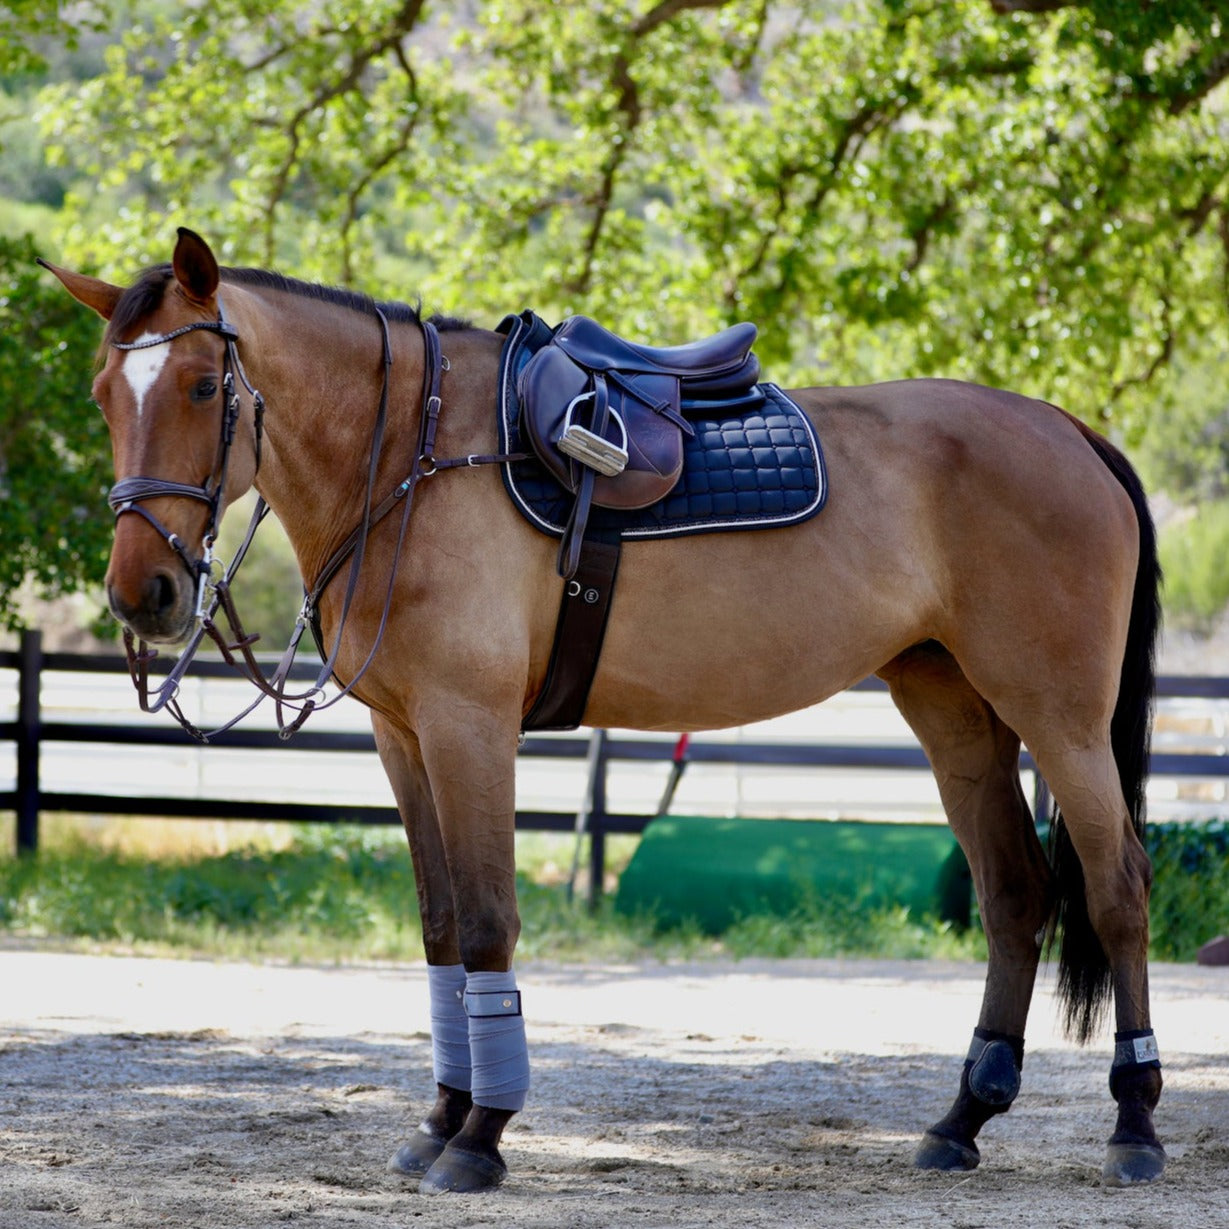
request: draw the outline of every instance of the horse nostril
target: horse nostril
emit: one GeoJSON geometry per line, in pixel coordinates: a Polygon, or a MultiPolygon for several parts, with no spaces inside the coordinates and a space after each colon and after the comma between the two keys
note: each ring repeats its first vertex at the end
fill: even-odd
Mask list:
{"type": "Polygon", "coordinates": [[[150,605],[151,611],[160,616],[166,616],[176,604],[177,596],[176,588],[171,578],[166,573],[160,573],[151,579],[149,587],[150,605]]]}

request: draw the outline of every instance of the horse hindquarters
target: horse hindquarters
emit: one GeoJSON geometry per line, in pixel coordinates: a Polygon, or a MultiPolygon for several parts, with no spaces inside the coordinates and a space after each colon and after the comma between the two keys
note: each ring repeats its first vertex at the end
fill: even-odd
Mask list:
{"type": "Polygon", "coordinates": [[[951,654],[933,641],[906,652],[880,672],[889,685],[893,700],[923,745],[932,766],[949,822],[970,866],[990,953],[982,1008],[956,1100],[947,1115],[927,1131],[915,1160],[921,1168],[970,1169],[980,1163],[976,1136],[990,1118],[1008,1110],[1019,1088],[1024,1031],[1040,955],[1037,937],[1048,915],[1050,876],[1019,781],[1018,764],[1020,741],[969,683],[951,654]]]}
{"type": "Polygon", "coordinates": [[[1165,1158],[1152,1126],[1152,1112],[1160,1092],[1160,1071],[1150,1024],[1147,976],[1149,861],[1142,845],[1142,798],[1154,685],[1153,651],[1158,619],[1155,538],[1142,487],[1121,453],[1074,420],[1050,409],[1058,431],[1039,421],[1053,445],[1047,464],[1068,479],[1044,493],[1023,482],[996,505],[999,515],[980,530],[979,545],[1013,539],[1017,569],[999,574],[964,572],[959,579],[961,597],[945,641],[972,685],[1029,748],[1060,809],[1080,873],[1072,876],[1073,859],[1058,862],[1057,893],[1065,901],[1059,987],[1069,1024],[1079,1041],[1089,1040],[1111,987],[1115,1001],[1118,1033],[1111,1085],[1120,1110],[1105,1169],[1110,1182],[1149,1181],[1160,1174],[1165,1158]],[[1031,573],[1046,581],[1043,601],[1021,588],[1017,578],[1031,573]]]}

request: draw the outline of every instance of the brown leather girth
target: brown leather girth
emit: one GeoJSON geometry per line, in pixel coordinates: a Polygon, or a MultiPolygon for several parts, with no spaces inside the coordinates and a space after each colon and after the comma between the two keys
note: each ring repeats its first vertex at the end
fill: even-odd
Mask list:
{"type": "Polygon", "coordinates": [[[546,679],[542,691],[522,724],[523,731],[554,730],[572,730],[580,726],[598,663],[609,614],[621,550],[618,536],[585,536],[576,573],[565,583],[546,679]]]}

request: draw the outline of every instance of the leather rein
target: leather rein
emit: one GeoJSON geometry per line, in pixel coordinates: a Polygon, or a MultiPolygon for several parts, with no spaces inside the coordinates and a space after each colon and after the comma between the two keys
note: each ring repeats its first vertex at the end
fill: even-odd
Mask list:
{"type": "Polygon", "coordinates": [[[330,556],[306,594],[289,643],[273,673],[267,679],[251,648],[260,637],[245,633],[231,594],[231,583],[270,507],[260,495],[244,537],[230,565],[216,577],[213,547],[218,533],[219,511],[240,412],[235,373],[253,399],[256,471],[261,465],[264,399],[248,380],[238,353],[239,332],[226,319],[219,300],[217,320],[192,323],[158,336],[128,343],[110,342],[113,349],[128,351],[166,344],[189,332],[203,330],[217,333],[225,342],[223,382],[224,406],[217,457],[211,475],[199,486],[141,476],[122,479],[109,491],[108,500],[117,517],[134,512],[153,526],[189,572],[197,586],[196,628],[170,672],[156,689],[150,687],[148,665],[159,655],[125,626],[124,642],[129,671],[143,711],[155,713],[165,709],[190,736],[204,743],[232,729],[267,698],[274,702],[279,737],[289,739],[314,712],[329,708],[354,690],[373,662],[386,630],[416,488],[422,480],[446,469],[505,463],[526,458],[524,453],[435,458],[434,447],[441,407],[440,387],[442,372],[449,369],[435,326],[429,320],[419,320],[424,342],[423,384],[417,447],[407,476],[378,503],[373,505],[376,477],[387,419],[393,357],[388,321],[381,309],[375,309],[382,331],[382,387],[369,453],[363,518],[330,556]],[[371,530],[401,504],[401,518],[380,621],[370,649],[359,671],[331,698],[324,702],[324,687],[333,677],[371,530]],[[178,700],[180,684],[205,637],[214,641],[224,661],[252,683],[259,693],[253,702],[225,724],[206,733],[188,719],[178,700]],[[314,682],[304,692],[288,692],[287,681],[304,631],[318,616],[318,600],[349,559],[350,566],[334,643],[314,682]],[[141,504],[146,500],[167,497],[189,498],[206,504],[210,510],[199,557],[194,557],[182,540],[141,504]],[[220,608],[230,629],[227,635],[214,619],[220,608]]]}

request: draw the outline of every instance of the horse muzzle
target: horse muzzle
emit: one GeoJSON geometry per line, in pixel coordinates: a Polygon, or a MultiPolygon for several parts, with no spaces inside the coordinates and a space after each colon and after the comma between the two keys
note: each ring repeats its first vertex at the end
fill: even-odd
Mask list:
{"type": "Polygon", "coordinates": [[[179,567],[162,569],[134,578],[108,577],[106,588],[109,607],[113,615],[139,638],[147,643],[168,645],[182,642],[191,632],[195,614],[195,590],[186,571],[179,567]]]}

